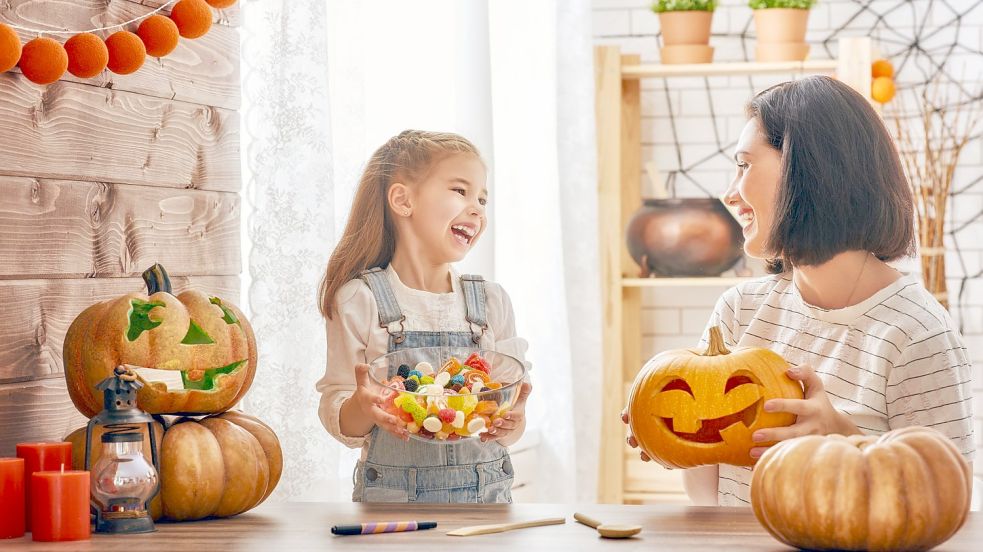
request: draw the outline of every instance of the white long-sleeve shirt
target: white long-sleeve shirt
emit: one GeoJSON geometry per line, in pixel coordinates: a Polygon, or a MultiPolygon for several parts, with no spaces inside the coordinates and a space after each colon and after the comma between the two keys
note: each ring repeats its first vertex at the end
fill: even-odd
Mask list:
{"type": "MultiPolygon", "coordinates": [[[[354,365],[361,363],[368,363],[388,352],[389,334],[379,323],[376,301],[369,287],[361,279],[355,279],[340,287],[335,299],[335,315],[327,321],[327,365],[325,374],[315,385],[321,396],[319,411],[320,420],[329,433],[339,441],[350,448],[362,448],[363,459],[366,453],[368,436],[352,437],[342,434],[339,424],[340,407],[355,391],[354,365]]],[[[399,306],[405,316],[404,327],[406,331],[471,331],[466,315],[465,297],[456,271],[451,272],[452,291],[448,293],[433,293],[410,288],[403,284],[391,266],[385,271],[399,306]]],[[[487,328],[481,340],[480,347],[508,354],[525,362],[526,341],[516,336],[514,315],[510,299],[499,284],[485,282],[487,328]]]]}

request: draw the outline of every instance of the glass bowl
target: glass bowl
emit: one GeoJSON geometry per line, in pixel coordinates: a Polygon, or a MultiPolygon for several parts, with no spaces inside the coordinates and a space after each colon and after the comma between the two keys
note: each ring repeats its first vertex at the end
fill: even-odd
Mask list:
{"type": "Polygon", "coordinates": [[[413,439],[435,443],[460,441],[475,438],[489,429],[494,421],[508,413],[517,397],[527,371],[522,362],[511,356],[491,350],[450,347],[403,348],[379,357],[370,364],[369,376],[373,384],[383,396],[385,409],[403,422],[413,439]]]}

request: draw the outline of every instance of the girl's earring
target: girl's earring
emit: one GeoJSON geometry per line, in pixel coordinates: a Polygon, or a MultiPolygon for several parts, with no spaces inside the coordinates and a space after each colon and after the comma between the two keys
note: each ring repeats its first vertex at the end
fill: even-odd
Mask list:
{"type": "Polygon", "coordinates": [[[403,213],[404,216],[409,217],[411,213],[411,211],[409,210],[405,210],[403,213]]]}

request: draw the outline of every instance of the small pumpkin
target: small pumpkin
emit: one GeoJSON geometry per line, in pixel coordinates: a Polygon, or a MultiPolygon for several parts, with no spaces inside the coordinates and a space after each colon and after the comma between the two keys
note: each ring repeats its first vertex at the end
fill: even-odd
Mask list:
{"type": "Polygon", "coordinates": [[[782,412],[764,412],[764,401],[775,398],[803,398],[802,386],[787,376],[788,363],[779,355],[767,349],[748,347],[728,351],[718,327],[710,327],[708,349],[703,352],[691,349],[671,350],[656,355],[641,370],[632,385],[628,403],[630,429],[643,451],[654,460],[669,468],[685,468],[708,464],[754,465],[749,449],[769,443],[754,443],[750,437],[756,429],[791,425],[796,420],[794,415],[782,412]]]}
{"type": "Polygon", "coordinates": [[[141,409],[152,414],[209,414],[221,412],[234,406],[250,387],[255,374],[257,355],[254,333],[247,320],[235,305],[193,289],[174,296],[165,270],[159,264],[142,273],[148,289],[148,294],[134,293],[90,306],[77,316],[67,331],[63,351],[65,374],[69,394],[79,412],[90,418],[102,410],[102,392],[95,387],[121,364],[133,365],[145,386],[138,391],[138,403],[141,409]],[[149,379],[148,372],[141,367],[172,372],[171,384],[149,379]]]}
{"type": "Polygon", "coordinates": [[[755,467],[750,490],[753,510],[760,523],[779,541],[799,548],[823,550],[927,550],[949,539],[966,521],[972,493],[972,468],[949,439],[934,429],[922,427],[905,427],[877,436],[806,436],[784,441],[766,451],[755,467]]]}
{"type": "MultiPolygon", "coordinates": [[[[283,458],[279,442],[273,430],[256,418],[239,412],[231,411],[197,420],[184,417],[168,427],[157,426],[161,489],[150,505],[151,515],[156,519],[187,521],[211,517],[228,517],[250,510],[264,501],[276,487],[282,472],[283,458]]],[[[65,439],[73,443],[73,468],[84,470],[85,427],[73,432],[65,439]]],[[[144,455],[150,460],[149,437],[145,432],[144,455]]],[[[93,465],[101,455],[101,447],[93,448],[92,461],[93,465]]],[[[103,428],[98,425],[92,439],[98,441],[103,428]]]]}

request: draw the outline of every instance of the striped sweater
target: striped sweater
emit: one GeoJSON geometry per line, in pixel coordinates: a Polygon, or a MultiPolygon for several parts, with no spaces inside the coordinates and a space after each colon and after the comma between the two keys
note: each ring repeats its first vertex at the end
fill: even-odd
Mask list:
{"type": "MultiPolygon", "coordinates": [[[[719,325],[728,347],[756,346],[771,349],[794,365],[808,364],[816,370],[834,407],[847,414],[862,432],[877,435],[896,428],[916,425],[935,428],[951,438],[960,451],[971,461],[975,452],[972,419],[971,362],[959,334],[946,310],[928,293],[915,276],[906,275],[859,304],[842,309],[826,310],[806,304],[791,281],[791,273],[756,279],[730,289],[718,300],[708,325],[719,325]]],[[[719,466],[718,499],[722,506],[747,506],[750,500],[751,468],[723,465],[719,466]]],[[[705,331],[702,346],[708,338],[705,331]]]]}

